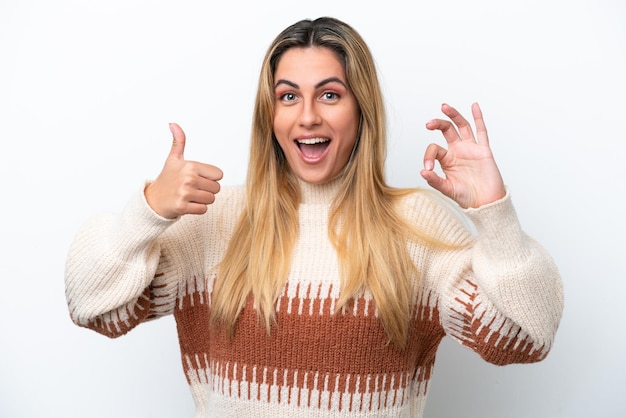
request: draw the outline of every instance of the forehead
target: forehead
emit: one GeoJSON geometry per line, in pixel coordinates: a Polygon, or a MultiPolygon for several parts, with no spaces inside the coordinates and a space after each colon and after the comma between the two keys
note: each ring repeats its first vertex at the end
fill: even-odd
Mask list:
{"type": "Polygon", "coordinates": [[[284,52],[278,62],[274,75],[276,80],[283,79],[295,80],[300,78],[304,79],[311,78],[315,78],[338,77],[345,81],[345,70],[342,62],[335,52],[328,48],[315,46],[310,47],[297,47],[291,48],[284,52]]]}

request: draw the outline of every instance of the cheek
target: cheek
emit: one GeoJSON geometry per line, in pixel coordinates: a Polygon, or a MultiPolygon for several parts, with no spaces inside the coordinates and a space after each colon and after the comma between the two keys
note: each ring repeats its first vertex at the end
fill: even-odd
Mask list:
{"type": "Polygon", "coordinates": [[[274,117],[273,126],[273,130],[275,135],[279,141],[284,140],[288,136],[289,130],[289,124],[286,115],[282,112],[276,111],[274,117]]]}
{"type": "Polygon", "coordinates": [[[356,141],[358,133],[358,120],[354,122],[354,119],[350,118],[351,122],[345,124],[341,127],[342,137],[342,148],[347,149],[351,151],[356,141]]]}
{"type": "Polygon", "coordinates": [[[284,127],[279,124],[274,123],[274,136],[275,140],[285,156],[288,158],[289,153],[292,152],[292,147],[289,146],[291,141],[289,140],[289,136],[284,127]]]}

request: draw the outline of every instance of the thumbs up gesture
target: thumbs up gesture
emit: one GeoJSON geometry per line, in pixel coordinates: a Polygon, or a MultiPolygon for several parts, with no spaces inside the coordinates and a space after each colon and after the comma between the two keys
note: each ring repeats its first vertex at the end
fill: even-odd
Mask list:
{"type": "Polygon", "coordinates": [[[173,136],[173,142],[172,147],[161,172],[154,182],[150,183],[144,191],[147,202],[156,213],[165,218],[173,219],[186,214],[204,214],[207,210],[207,206],[215,201],[215,195],[221,189],[218,181],[222,179],[223,174],[221,170],[214,166],[184,159],[184,151],[186,139],[184,132],[178,124],[170,123],[170,130],[173,136]]]}

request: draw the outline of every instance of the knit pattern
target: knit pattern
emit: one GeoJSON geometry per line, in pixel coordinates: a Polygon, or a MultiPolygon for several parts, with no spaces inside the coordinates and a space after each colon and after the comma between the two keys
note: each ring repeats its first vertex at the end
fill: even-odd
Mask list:
{"type": "MultiPolygon", "coordinates": [[[[490,217],[496,222],[479,228],[479,238],[472,248],[457,251],[433,249],[414,244],[408,248],[420,271],[410,321],[408,345],[403,350],[388,341],[371,295],[366,290],[336,313],[336,304],[340,293],[338,260],[328,238],[328,202],[333,190],[305,189],[305,200],[300,209],[300,235],[294,250],[291,272],[276,306],[276,323],[268,334],[250,298],[239,317],[232,338],[222,330],[209,325],[212,286],[218,274],[215,267],[223,255],[243,197],[242,188],[225,189],[206,216],[184,218],[175,223],[159,219],[139,196],[121,215],[95,219],[77,235],[67,260],[66,289],[71,318],[78,324],[113,338],[124,334],[143,321],[174,314],[180,343],[182,365],[196,405],[196,417],[298,417],[421,417],[439,343],[447,334],[491,362],[498,365],[541,361],[549,352],[562,310],[562,291],[559,276],[548,255],[534,242],[521,233],[508,195],[504,201],[470,215],[479,227],[490,217]],[[104,248],[108,264],[92,267],[103,255],[85,247],[101,240],[115,244],[104,248]],[[496,266],[478,278],[474,264],[496,266]],[[132,234],[113,225],[132,223],[139,226],[132,234]],[[527,254],[509,266],[509,252],[527,254]],[[517,307],[507,303],[511,295],[522,295],[517,307]],[[90,289],[106,288],[105,298],[90,289]],[[500,253],[492,254],[489,248],[498,248],[500,253]]],[[[459,243],[473,239],[463,223],[419,193],[407,202],[407,219],[426,219],[436,233],[459,243]]]]}

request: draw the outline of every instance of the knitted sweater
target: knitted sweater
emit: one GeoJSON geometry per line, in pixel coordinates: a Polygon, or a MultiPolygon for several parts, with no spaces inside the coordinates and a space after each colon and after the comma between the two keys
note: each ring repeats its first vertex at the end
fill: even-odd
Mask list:
{"type": "Polygon", "coordinates": [[[455,250],[407,244],[420,275],[410,321],[408,345],[402,350],[388,341],[371,295],[365,290],[349,308],[334,314],[334,305],[339,295],[339,268],[336,254],[328,238],[328,215],[336,184],[321,186],[303,185],[303,201],[299,209],[299,234],[288,279],[275,308],[277,321],[268,336],[250,299],[238,319],[233,338],[209,326],[212,286],[216,276],[215,266],[223,256],[246,196],[242,187],[224,187],[205,215],[184,216],[175,221],[161,218],[151,210],[140,192],[120,214],[101,215],[84,224],[71,245],[66,266],[66,294],[72,321],[110,337],[121,336],[142,322],[171,314],[175,316],[180,345],[182,364],[196,407],[196,417],[421,417],[439,342],[446,334],[492,363],[500,365],[541,361],[550,350],[563,310],[562,284],[557,268],[545,250],[522,231],[509,196],[480,208],[463,211],[475,226],[476,238],[459,218],[426,193],[415,193],[405,198],[402,207],[405,217],[434,235],[454,243],[473,243],[465,248],[455,250]]]}

